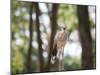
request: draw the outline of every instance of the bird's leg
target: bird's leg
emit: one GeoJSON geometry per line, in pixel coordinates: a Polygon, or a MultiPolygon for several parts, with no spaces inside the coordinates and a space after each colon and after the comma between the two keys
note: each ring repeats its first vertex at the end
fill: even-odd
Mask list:
{"type": "Polygon", "coordinates": [[[52,64],[56,63],[55,62],[55,56],[52,56],[51,61],[52,64]]]}
{"type": "Polygon", "coordinates": [[[62,57],[64,57],[64,47],[62,47],[62,57]]]}
{"type": "Polygon", "coordinates": [[[59,65],[58,66],[58,71],[61,71],[61,67],[60,56],[60,49],[58,49],[57,54],[57,60],[59,65]]]}
{"type": "Polygon", "coordinates": [[[64,47],[62,47],[62,70],[64,70],[64,47]]]}
{"type": "Polygon", "coordinates": [[[60,49],[58,49],[57,54],[57,59],[60,60],[60,49]]]}

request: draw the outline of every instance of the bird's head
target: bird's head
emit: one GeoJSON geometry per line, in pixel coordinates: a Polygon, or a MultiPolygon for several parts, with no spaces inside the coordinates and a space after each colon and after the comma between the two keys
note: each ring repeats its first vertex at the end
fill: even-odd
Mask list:
{"type": "Polygon", "coordinates": [[[67,28],[67,26],[63,25],[61,26],[61,30],[66,30],[67,28]]]}

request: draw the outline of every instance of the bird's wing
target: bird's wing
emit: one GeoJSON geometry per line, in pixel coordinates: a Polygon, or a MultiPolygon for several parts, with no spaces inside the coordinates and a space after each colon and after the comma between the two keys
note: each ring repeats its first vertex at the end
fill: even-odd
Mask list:
{"type": "Polygon", "coordinates": [[[67,30],[65,33],[66,36],[65,37],[67,41],[69,33],[67,30]]]}
{"type": "Polygon", "coordinates": [[[57,52],[57,38],[59,34],[58,32],[57,32],[54,38],[53,48],[52,53],[53,56],[56,56],[57,52]]]}
{"type": "Polygon", "coordinates": [[[64,38],[65,42],[64,40],[64,45],[67,43],[68,37],[69,32],[67,30],[64,35],[65,35],[64,38]]]}
{"type": "Polygon", "coordinates": [[[59,33],[58,31],[55,36],[54,41],[53,47],[55,47],[57,45],[57,41],[59,33]]]}

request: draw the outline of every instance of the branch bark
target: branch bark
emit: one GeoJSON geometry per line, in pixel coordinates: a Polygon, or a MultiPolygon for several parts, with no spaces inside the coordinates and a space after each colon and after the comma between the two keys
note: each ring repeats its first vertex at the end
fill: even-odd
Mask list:
{"type": "Polygon", "coordinates": [[[42,53],[43,55],[42,42],[41,38],[40,25],[39,18],[40,12],[39,8],[38,3],[34,4],[36,5],[36,23],[37,35],[38,47],[38,51],[39,55],[38,53],[39,61],[39,70],[40,72],[44,72],[44,59],[42,53]]]}
{"type": "Polygon", "coordinates": [[[29,38],[30,36],[29,41],[29,47],[27,57],[26,70],[28,73],[31,72],[32,72],[31,62],[32,62],[31,56],[32,50],[32,41],[33,35],[31,34],[33,34],[32,30],[33,26],[32,13],[33,3],[30,4],[30,9],[29,13],[30,17],[29,22],[29,38]]]}
{"type": "Polygon", "coordinates": [[[51,63],[50,65],[51,55],[53,48],[54,37],[56,33],[57,23],[57,16],[58,4],[53,4],[52,10],[51,14],[52,12],[51,19],[51,34],[50,38],[49,51],[49,55],[48,53],[49,57],[48,55],[48,60],[46,68],[46,71],[50,71],[50,67],[51,63]]]}
{"type": "Polygon", "coordinates": [[[77,11],[79,22],[79,26],[78,31],[79,29],[79,35],[81,43],[82,49],[82,69],[93,69],[93,55],[92,44],[92,40],[90,30],[89,16],[88,10],[88,6],[86,6],[78,5],[77,7],[77,11]]]}

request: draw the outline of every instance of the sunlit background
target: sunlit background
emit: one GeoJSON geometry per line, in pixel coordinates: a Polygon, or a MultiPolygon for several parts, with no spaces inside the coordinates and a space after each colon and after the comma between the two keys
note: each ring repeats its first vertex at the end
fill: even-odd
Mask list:
{"type": "MultiPolygon", "coordinates": [[[[12,26],[11,24],[12,30],[12,51],[12,71],[14,74],[19,73],[23,73],[25,69],[26,56],[27,56],[29,40],[29,16],[30,2],[17,2],[16,0],[12,0],[12,26]]],[[[65,66],[65,70],[67,71],[72,70],[76,70],[81,69],[81,54],[82,50],[79,37],[78,35],[78,31],[77,29],[78,25],[78,21],[76,12],[76,5],[64,4],[59,4],[58,15],[57,23],[58,25],[57,31],[59,31],[59,27],[64,21],[67,25],[68,29],[72,29],[72,31],[66,44],[64,50],[64,56],[65,62],[64,60],[65,66]]],[[[43,54],[42,53],[45,63],[47,62],[48,54],[48,39],[50,35],[51,31],[50,20],[50,13],[52,9],[52,4],[51,3],[45,4],[47,3],[39,3],[39,7],[41,14],[39,17],[40,23],[40,29],[42,42],[43,54]]],[[[38,72],[38,49],[37,34],[36,30],[33,26],[33,35],[32,48],[33,46],[32,55],[32,66],[33,72],[38,72]]],[[[88,7],[89,11],[89,16],[91,27],[91,34],[93,42],[94,61],[95,63],[95,31],[96,27],[95,18],[95,6],[90,6],[88,7]]],[[[33,21],[33,25],[35,25],[36,17],[35,6],[33,9],[32,17],[33,21]]],[[[95,68],[95,64],[94,62],[94,66],[95,68]]]]}

